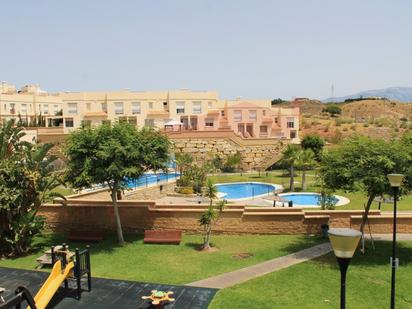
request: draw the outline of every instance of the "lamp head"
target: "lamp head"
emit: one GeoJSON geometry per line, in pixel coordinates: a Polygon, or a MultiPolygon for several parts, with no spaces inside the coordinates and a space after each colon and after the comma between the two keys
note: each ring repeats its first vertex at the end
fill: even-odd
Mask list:
{"type": "Polygon", "coordinates": [[[392,187],[400,187],[401,184],[404,178],[404,175],[402,174],[388,174],[387,177],[392,187]]]}
{"type": "Polygon", "coordinates": [[[358,231],[353,229],[343,228],[337,228],[333,229],[329,229],[328,233],[330,241],[336,257],[339,258],[352,258],[357,247],[362,234],[358,231]]]}

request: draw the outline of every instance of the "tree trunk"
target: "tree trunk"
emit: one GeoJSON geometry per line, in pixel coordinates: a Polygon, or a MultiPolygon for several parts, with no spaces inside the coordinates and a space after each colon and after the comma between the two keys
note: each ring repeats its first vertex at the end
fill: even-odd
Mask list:
{"type": "Polygon", "coordinates": [[[376,196],[377,195],[373,194],[369,196],[366,206],[365,210],[362,217],[362,223],[360,228],[361,234],[362,232],[361,241],[361,252],[364,253],[365,253],[365,240],[364,231],[366,223],[367,222],[370,208],[373,201],[376,196]]]}
{"type": "Polygon", "coordinates": [[[122,229],[120,217],[118,208],[117,199],[117,193],[118,187],[117,189],[117,184],[116,182],[113,186],[111,194],[115,217],[118,240],[119,244],[123,245],[124,243],[124,241],[122,229]]]}
{"type": "Polygon", "coordinates": [[[306,171],[304,168],[302,171],[302,191],[306,191],[306,171]]]}
{"type": "Polygon", "coordinates": [[[290,167],[290,182],[289,191],[293,192],[294,190],[294,167],[292,164],[290,167]]]}
{"type": "Polygon", "coordinates": [[[210,223],[207,227],[206,234],[206,238],[203,249],[209,249],[210,247],[210,243],[211,231],[211,227],[210,223]]]}

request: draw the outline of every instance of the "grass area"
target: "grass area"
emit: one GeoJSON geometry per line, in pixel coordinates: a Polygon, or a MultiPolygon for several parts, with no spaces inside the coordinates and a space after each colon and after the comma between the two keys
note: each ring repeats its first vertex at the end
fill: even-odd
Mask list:
{"type": "MultiPolygon", "coordinates": [[[[108,237],[102,242],[91,246],[91,259],[93,276],[100,277],[160,283],[179,284],[187,283],[244,267],[287,254],[306,248],[324,241],[318,237],[283,235],[216,235],[212,236],[212,242],[219,250],[215,252],[199,252],[197,249],[202,240],[200,235],[184,235],[182,244],[178,246],[172,245],[161,245],[143,244],[142,235],[128,235],[127,239],[130,243],[123,247],[116,245],[116,238],[112,236],[108,237]],[[233,258],[240,253],[250,253],[254,255],[245,259],[233,258]]],[[[34,269],[37,264],[35,260],[40,255],[42,250],[48,249],[51,245],[62,243],[64,238],[48,234],[35,240],[37,249],[33,254],[15,259],[0,260],[0,267],[8,267],[30,269],[34,269]]],[[[68,243],[71,249],[78,247],[82,248],[85,244],[68,243]]]]}
{"type": "MultiPolygon", "coordinates": [[[[213,309],[234,308],[304,308],[308,309],[339,308],[340,300],[340,275],[335,256],[331,253],[325,256],[275,272],[253,280],[219,291],[209,308],[213,309]],[[259,297],[257,293],[265,293],[259,297]]],[[[365,309],[374,308],[388,308],[390,303],[390,287],[391,269],[389,265],[389,258],[391,250],[391,242],[377,242],[375,251],[371,249],[364,255],[359,254],[355,256],[348,270],[347,278],[346,295],[347,308],[365,309]]],[[[412,242],[401,242],[399,246],[400,265],[396,275],[396,308],[403,309],[412,308],[412,296],[410,292],[412,271],[412,242]]]]}
{"type": "MultiPolygon", "coordinates": [[[[223,174],[208,177],[215,183],[221,183],[236,182],[249,181],[273,183],[282,185],[287,190],[289,186],[289,176],[284,176],[284,171],[280,170],[276,170],[267,173],[262,171],[260,178],[258,173],[248,173],[241,176],[239,173],[233,174],[223,174]]],[[[355,192],[345,192],[340,190],[335,193],[350,199],[350,203],[344,206],[337,207],[338,210],[351,209],[359,210],[363,209],[363,205],[367,203],[367,198],[365,194],[359,191],[355,192]]],[[[316,181],[316,171],[307,171],[307,192],[319,192],[319,187],[316,181]]],[[[398,204],[398,210],[412,210],[412,195],[411,194],[402,197],[398,204]]],[[[295,191],[301,191],[301,173],[297,171],[297,175],[295,178],[295,191]]],[[[381,211],[393,211],[393,203],[381,203],[381,211]]],[[[374,202],[371,209],[378,209],[378,202],[374,202]]],[[[312,208],[308,208],[309,211],[312,208]]]]}

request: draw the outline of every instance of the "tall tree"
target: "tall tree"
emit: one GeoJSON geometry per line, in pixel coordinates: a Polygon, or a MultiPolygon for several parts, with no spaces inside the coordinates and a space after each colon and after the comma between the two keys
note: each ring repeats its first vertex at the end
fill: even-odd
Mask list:
{"type": "Polygon", "coordinates": [[[44,220],[41,216],[37,216],[38,211],[42,203],[53,197],[63,197],[52,191],[61,184],[59,172],[54,171],[52,164],[57,157],[48,154],[53,145],[49,144],[33,144],[20,140],[25,135],[22,131],[22,127],[13,127],[11,122],[5,122],[0,129],[0,255],[21,255],[26,253],[30,248],[32,238],[43,229],[44,220]]]}
{"type": "Polygon", "coordinates": [[[290,182],[289,189],[290,191],[294,191],[294,181],[295,167],[297,163],[299,157],[300,149],[298,146],[289,144],[285,150],[283,151],[281,161],[288,167],[290,176],[290,182]]]}
{"type": "Polygon", "coordinates": [[[314,152],[316,159],[317,160],[321,159],[320,158],[321,153],[325,145],[325,140],[320,136],[316,134],[311,134],[304,136],[301,142],[301,145],[303,149],[310,149],[314,152]]]}
{"type": "Polygon", "coordinates": [[[297,161],[297,165],[302,171],[302,191],[305,191],[307,187],[306,186],[306,171],[311,168],[313,168],[316,164],[315,156],[314,152],[310,149],[306,149],[301,151],[300,150],[297,161]]]}
{"type": "Polygon", "coordinates": [[[98,127],[85,127],[71,133],[67,141],[66,154],[68,158],[67,171],[65,177],[75,188],[82,188],[89,187],[95,184],[106,184],[109,188],[114,209],[118,242],[123,245],[124,241],[116,194],[127,187],[127,179],[140,177],[148,170],[166,168],[169,160],[169,150],[170,144],[166,136],[158,131],[146,128],[138,130],[132,125],[126,122],[113,124],[104,124],[98,127]]]}
{"type": "Polygon", "coordinates": [[[410,147],[405,147],[400,141],[386,141],[379,139],[373,139],[366,137],[355,136],[342,142],[339,148],[327,151],[323,154],[319,172],[322,181],[326,188],[334,190],[341,189],[348,191],[355,191],[362,190],[367,195],[367,199],[361,227],[361,231],[363,235],[370,208],[375,197],[391,193],[390,185],[387,179],[387,174],[394,173],[402,173],[406,175],[407,181],[404,182],[404,188],[411,188],[411,153],[410,147]]]}

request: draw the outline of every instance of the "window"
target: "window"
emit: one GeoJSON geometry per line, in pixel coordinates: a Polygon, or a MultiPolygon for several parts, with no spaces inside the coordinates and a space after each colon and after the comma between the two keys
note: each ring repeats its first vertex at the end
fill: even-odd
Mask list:
{"type": "Polygon", "coordinates": [[[86,103],[86,110],[89,111],[91,110],[91,103],[86,103]]]}
{"type": "Polygon", "coordinates": [[[128,117],[128,122],[133,125],[136,126],[137,124],[137,120],[136,116],[132,116],[134,117],[128,117]]]}
{"type": "Polygon", "coordinates": [[[263,116],[266,116],[266,110],[263,110],[262,112],[263,116]]]}
{"type": "Polygon", "coordinates": [[[292,118],[288,118],[287,121],[287,128],[294,128],[294,119],[292,118]]]}
{"type": "Polygon", "coordinates": [[[82,120],[81,125],[82,123],[82,127],[91,127],[91,120],[82,120]]]}
{"type": "Polygon", "coordinates": [[[16,110],[15,109],[15,103],[10,103],[10,114],[15,114],[16,110]]]}
{"type": "Polygon", "coordinates": [[[208,107],[210,110],[213,106],[213,103],[214,102],[210,101],[208,103],[208,107]]]}
{"type": "Polygon", "coordinates": [[[242,111],[240,110],[235,110],[234,113],[234,120],[235,122],[239,122],[242,121],[242,111]]]}
{"type": "Polygon", "coordinates": [[[249,120],[252,121],[256,121],[257,119],[257,111],[255,110],[249,110],[249,120]]]}
{"type": "Polygon", "coordinates": [[[74,123],[73,118],[66,118],[65,121],[65,127],[72,128],[70,127],[74,127],[74,123]]]}
{"type": "Polygon", "coordinates": [[[76,115],[77,113],[77,103],[68,103],[68,114],[76,115]]]}
{"type": "Polygon", "coordinates": [[[206,118],[205,121],[205,126],[208,127],[214,127],[214,119],[212,118],[206,118]]]}
{"type": "Polygon", "coordinates": [[[141,112],[141,103],[139,102],[132,102],[132,113],[133,115],[138,114],[142,113],[141,112]]]}
{"type": "Polygon", "coordinates": [[[153,102],[149,102],[148,104],[148,108],[151,109],[153,109],[153,102]]]}
{"type": "Polygon", "coordinates": [[[101,103],[101,107],[103,112],[107,113],[107,103],[101,103]]]}
{"type": "Polygon", "coordinates": [[[154,119],[145,119],[145,126],[152,127],[154,126],[154,119]]]}
{"type": "Polygon", "coordinates": [[[21,104],[21,112],[22,114],[26,114],[27,112],[27,104],[21,104]]]}
{"type": "Polygon", "coordinates": [[[125,116],[121,117],[118,118],[118,119],[120,123],[124,123],[127,122],[127,117],[125,116]]]}
{"type": "Polygon", "coordinates": [[[278,118],[276,117],[274,119],[274,121],[277,125],[278,121],[278,118]]]}
{"type": "Polygon", "coordinates": [[[176,113],[179,114],[184,114],[185,112],[185,102],[183,101],[178,101],[180,102],[176,102],[176,113]]]}
{"type": "Polygon", "coordinates": [[[59,113],[60,109],[59,111],[59,105],[53,105],[53,112],[55,116],[57,113],[59,113]]]}
{"type": "Polygon", "coordinates": [[[201,102],[195,101],[193,101],[192,104],[192,113],[195,114],[201,114],[202,112],[201,106],[201,102]]]}
{"type": "Polygon", "coordinates": [[[221,112],[221,116],[224,117],[225,115],[225,111],[223,109],[221,112]]]}
{"type": "Polygon", "coordinates": [[[49,113],[49,108],[48,104],[43,104],[43,113],[44,115],[48,115],[49,113]]]}
{"type": "Polygon", "coordinates": [[[102,125],[110,125],[111,124],[111,120],[102,120],[101,124],[102,122],[102,125]]]}
{"type": "Polygon", "coordinates": [[[115,102],[115,114],[118,115],[124,114],[123,102],[115,102]]]}
{"type": "Polygon", "coordinates": [[[266,135],[268,134],[268,130],[267,126],[263,125],[265,126],[260,126],[260,134],[262,135],[266,135]]]}

